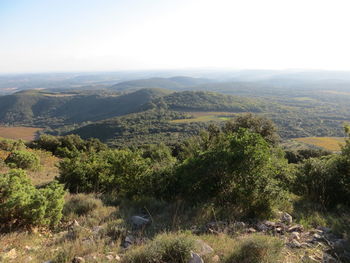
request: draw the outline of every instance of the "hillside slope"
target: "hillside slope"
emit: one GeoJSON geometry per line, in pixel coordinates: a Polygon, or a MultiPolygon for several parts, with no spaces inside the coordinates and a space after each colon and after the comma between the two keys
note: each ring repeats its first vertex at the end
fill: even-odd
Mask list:
{"type": "Polygon", "coordinates": [[[66,92],[56,93],[32,90],[19,92],[14,94],[0,97],[0,123],[13,125],[15,124],[41,126],[57,126],[67,124],[101,120],[134,112],[139,110],[142,105],[156,98],[169,94],[169,91],[158,89],[145,89],[130,93],[125,94],[115,93],[105,93],[104,91],[88,92],[66,92]]]}
{"type": "Polygon", "coordinates": [[[180,76],[168,78],[157,78],[141,79],[122,82],[117,84],[110,87],[111,90],[122,91],[128,91],[146,88],[158,88],[174,90],[182,90],[191,87],[199,85],[213,82],[212,80],[201,78],[196,78],[180,76]]]}

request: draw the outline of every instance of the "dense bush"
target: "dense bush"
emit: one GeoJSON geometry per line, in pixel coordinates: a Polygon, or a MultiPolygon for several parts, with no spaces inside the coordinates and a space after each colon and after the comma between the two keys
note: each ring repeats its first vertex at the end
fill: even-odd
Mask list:
{"type": "Polygon", "coordinates": [[[154,240],[149,243],[145,245],[128,251],[123,259],[123,263],[143,263],[147,262],[160,263],[166,262],[179,263],[185,263],[189,262],[191,254],[190,253],[194,246],[194,239],[184,234],[159,234],[154,240]]]}
{"type": "Polygon", "coordinates": [[[25,148],[25,145],[23,141],[21,140],[16,140],[6,139],[0,138],[0,149],[6,151],[8,151],[21,150],[25,148]]]}
{"type": "Polygon", "coordinates": [[[30,143],[28,146],[35,149],[40,149],[52,152],[55,155],[61,157],[72,157],[76,156],[79,152],[97,152],[108,149],[106,148],[108,147],[97,139],[93,139],[85,140],[81,139],[78,135],[56,136],[48,135],[42,135],[40,138],[30,143]]]}
{"type": "Polygon", "coordinates": [[[14,151],[10,153],[10,155],[5,159],[5,163],[14,168],[28,169],[35,170],[39,168],[40,164],[40,157],[35,154],[31,152],[27,151],[14,151]]]}
{"type": "Polygon", "coordinates": [[[224,261],[224,263],[272,263],[279,262],[281,254],[283,247],[283,243],[280,239],[276,237],[272,237],[264,235],[255,235],[253,236],[247,237],[241,241],[232,253],[224,261]]]}
{"type": "Polygon", "coordinates": [[[63,186],[55,182],[53,182],[41,189],[36,189],[31,183],[23,170],[11,170],[9,173],[0,175],[0,222],[1,228],[10,227],[21,227],[34,225],[39,226],[55,226],[60,220],[62,216],[62,211],[64,200],[64,193],[63,186]]]}
{"type": "Polygon", "coordinates": [[[228,205],[234,205],[239,207],[249,214],[264,214],[269,212],[278,198],[282,196],[283,191],[280,181],[285,177],[283,168],[287,165],[286,160],[274,153],[273,149],[269,145],[259,134],[253,133],[245,129],[240,129],[237,133],[223,134],[216,144],[207,151],[185,161],[177,170],[175,176],[177,180],[174,185],[170,185],[169,190],[170,195],[179,195],[191,202],[198,203],[210,201],[215,201],[219,206],[228,205]]]}
{"type": "Polygon", "coordinates": [[[93,152],[80,154],[72,158],[66,158],[59,164],[60,174],[58,180],[66,186],[73,193],[83,192],[87,193],[92,192],[114,192],[122,196],[131,197],[142,193],[142,189],[144,189],[144,182],[149,177],[150,171],[150,160],[142,157],[141,152],[128,150],[111,150],[97,153],[93,152]]]}

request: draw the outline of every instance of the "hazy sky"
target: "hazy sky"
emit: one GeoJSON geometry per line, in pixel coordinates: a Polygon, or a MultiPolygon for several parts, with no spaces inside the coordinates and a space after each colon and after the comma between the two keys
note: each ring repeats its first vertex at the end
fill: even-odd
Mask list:
{"type": "Polygon", "coordinates": [[[77,71],[136,69],[208,68],[257,69],[283,69],[287,68],[332,69],[350,70],[350,36],[349,32],[350,20],[350,0],[345,0],[0,0],[0,72],[77,71]]]}

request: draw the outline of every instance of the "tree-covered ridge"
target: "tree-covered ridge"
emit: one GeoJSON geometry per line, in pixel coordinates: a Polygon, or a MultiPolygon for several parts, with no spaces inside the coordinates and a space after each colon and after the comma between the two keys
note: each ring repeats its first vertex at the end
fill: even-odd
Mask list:
{"type": "Polygon", "coordinates": [[[156,99],[151,102],[159,107],[167,108],[172,110],[191,111],[217,111],[240,112],[260,112],[263,102],[256,99],[249,99],[238,96],[226,95],[218,93],[205,91],[186,91],[182,92],[178,92],[156,99]]]}
{"type": "Polygon", "coordinates": [[[60,92],[56,93],[45,91],[32,90],[19,92],[14,94],[0,97],[0,123],[11,124],[11,125],[20,124],[40,126],[57,126],[88,121],[95,121],[139,111],[141,106],[157,97],[169,94],[169,91],[158,89],[145,89],[130,93],[124,94],[102,91],[60,92]]]}

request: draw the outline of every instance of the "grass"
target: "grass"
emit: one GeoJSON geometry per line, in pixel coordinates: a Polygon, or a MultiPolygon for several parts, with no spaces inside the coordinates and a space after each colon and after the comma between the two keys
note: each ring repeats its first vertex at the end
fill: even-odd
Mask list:
{"type": "Polygon", "coordinates": [[[37,134],[43,128],[37,128],[20,126],[14,127],[16,126],[0,126],[0,137],[11,139],[15,139],[16,140],[21,139],[27,141],[29,141],[34,140],[37,134]]]}
{"type": "Polygon", "coordinates": [[[304,137],[300,138],[296,138],[292,140],[294,140],[308,144],[320,147],[326,149],[326,150],[335,151],[335,152],[340,151],[341,147],[341,145],[345,142],[344,138],[340,137],[304,137]]]}
{"type": "Polygon", "coordinates": [[[236,114],[231,112],[187,112],[185,113],[192,117],[188,119],[183,119],[173,120],[170,122],[177,123],[182,123],[199,122],[218,121],[226,121],[231,119],[236,116],[236,114]]]}
{"type": "Polygon", "coordinates": [[[235,249],[224,259],[224,263],[273,263],[280,262],[283,246],[284,248],[283,242],[279,238],[270,236],[256,234],[248,237],[244,237],[237,245],[235,249]]]}
{"type": "Polygon", "coordinates": [[[143,263],[148,262],[161,263],[165,262],[180,263],[187,263],[190,258],[190,253],[193,248],[194,250],[194,239],[192,235],[187,235],[183,233],[164,233],[156,236],[154,240],[144,245],[128,251],[125,256],[123,263],[143,263]]]}

